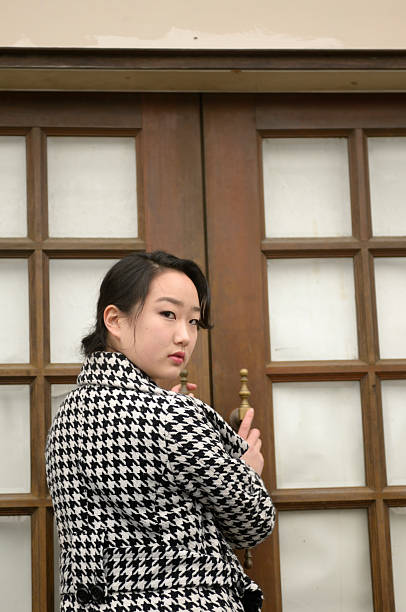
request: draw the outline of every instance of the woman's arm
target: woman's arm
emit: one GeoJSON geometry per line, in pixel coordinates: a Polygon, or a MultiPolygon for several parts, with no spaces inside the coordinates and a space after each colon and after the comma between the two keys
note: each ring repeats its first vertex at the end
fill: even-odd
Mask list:
{"type": "Polygon", "coordinates": [[[260,477],[249,464],[250,447],[234,433],[220,417],[211,409],[198,400],[184,396],[174,396],[174,402],[169,406],[166,425],[168,452],[171,469],[176,485],[208,508],[212,513],[223,534],[233,547],[240,548],[250,547],[257,544],[270,534],[275,524],[275,510],[268,493],[260,477]],[[221,428],[226,432],[226,436],[222,435],[221,428]],[[215,426],[216,422],[220,422],[220,428],[215,426]]]}

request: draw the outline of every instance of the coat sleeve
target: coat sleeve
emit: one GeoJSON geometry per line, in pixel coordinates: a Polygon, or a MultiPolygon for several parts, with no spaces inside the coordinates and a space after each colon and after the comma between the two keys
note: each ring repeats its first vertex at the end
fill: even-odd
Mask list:
{"type": "Polygon", "coordinates": [[[193,398],[182,396],[182,399],[174,400],[168,409],[166,429],[169,463],[174,479],[178,486],[189,494],[211,511],[217,524],[227,541],[235,548],[243,548],[255,546],[272,532],[275,522],[275,508],[261,478],[240,457],[249,447],[224,421],[213,409],[193,398]]]}

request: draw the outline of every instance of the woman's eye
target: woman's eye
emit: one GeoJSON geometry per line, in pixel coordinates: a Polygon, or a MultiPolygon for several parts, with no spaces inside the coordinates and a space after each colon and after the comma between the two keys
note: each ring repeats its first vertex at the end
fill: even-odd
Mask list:
{"type": "Polygon", "coordinates": [[[160,314],[164,317],[170,319],[175,319],[175,314],[171,311],[162,311],[160,314]]]}
{"type": "Polygon", "coordinates": [[[190,322],[191,325],[198,326],[199,324],[199,319],[192,319],[190,322]]]}

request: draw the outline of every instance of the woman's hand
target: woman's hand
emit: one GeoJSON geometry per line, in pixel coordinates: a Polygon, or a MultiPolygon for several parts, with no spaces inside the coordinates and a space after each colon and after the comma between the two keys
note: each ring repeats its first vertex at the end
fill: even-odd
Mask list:
{"type": "Polygon", "coordinates": [[[253,468],[258,475],[261,475],[264,464],[264,458],[260,451],[262,443],[259,429],[255,428],[251,429],[251,425],[254,417],[254,409],[250,408],[247,412],[240,426],[238,433],[249,445],[249,448],[241,458],[244,461],[252,468],[253,468]]]}
{"type": "MultiPolygon", "coordinates": [[[[191,383],[187,382],[186,384],[188,391],[194,391],[197,387],[198,386],[194,383],[191,383]]],[[[180,392],[181,388],[181,384],[180,383],[171,388],[171,391],[176,392],[180,392]]],[[[186,395],[191,395],[189,396],[194,397],[193,393],[189,393],[186,395]]]]}

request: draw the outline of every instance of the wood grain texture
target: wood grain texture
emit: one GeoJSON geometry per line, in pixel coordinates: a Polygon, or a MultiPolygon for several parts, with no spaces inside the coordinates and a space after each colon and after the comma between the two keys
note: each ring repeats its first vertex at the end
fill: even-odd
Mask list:
{"type": "Polygon", "coordinates": [[[143,70],[170,69],[183,70],[190,69],[205,70],[209,69],[222,70],[322,70],[406,70],[406,50],[388,50],[302,49],[298,50],[284,49],[251,49],[247,50],[227,49],[111,49],[56,48],[3,47],[0,51],[0,68],[60,68],[64,70],[76,68],[88,69],[97,68],[143,70]]]}
{"type": "Polygon", "coordinates": [[[256,100],[257,129],[262,130],[326,130],[326,134],[331,134],[333,130],[341,129],[346,130],[361,128],[369,130],[376,129],[381,133],[386,129],[404,129],[406,124],[406,94],[372,94],[368,93],[356,94],[294,94],[257,95],[256,100]]]}
{"type": "MultiPolygon", "coordinates": [[[[254,107],[252,97],[204,96],[204,137],[209,275],[212,289],[215,324],[211,337],[214,406],[227,418],[233,409],[239,405],[239,371],[243,367],[248,369],[248,385],[251,391],[250,403],[256,410],[255,422],[262,432],[266,465],[263,478],[269,484],[274,464],[274,456],[270,432],[269,408],[270,396],[270,382],[264,374],[267,350],[265,276],[265,258],[259,249],[263,234],[260,192],[258,154],[254,107]]],[[[280,610],[279,558],[272,537],[254,551],[255,561],[251,574],[263,587],[265,595],[264,610],[280,610]]]]}
{"type": "MultiPolygon", "coordinates": [[[[144,94],[143,98],[142,159],[143,208],[145,217],[145,240],[147,251],[163,250],[182,258],[193,259],[206,272],[206,252],[200,126],[200,104],[198,95],[181,95],[165,94],[157,96],[144,94]]],[[[197,383],[198,387],[196,395],[207,402],[211,403],[208,341],[207,332],[200,330],[197,344],[192,358],[188,366],[189,381],[197,383]]]]}
{"type": "Polygon", "coordinates": [[[83,129],[87,130],[98,129],[135,129],[140,127],[141,121],[140,98],[136,94],[92,93],[81,93],[67,92],[63,94],[47,92],[37,92],[30,94],[22,92],[0,92],[0,129],[10,127],[40,127],[44,129],[83,129]]]}

